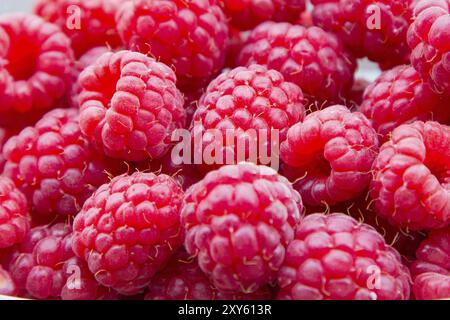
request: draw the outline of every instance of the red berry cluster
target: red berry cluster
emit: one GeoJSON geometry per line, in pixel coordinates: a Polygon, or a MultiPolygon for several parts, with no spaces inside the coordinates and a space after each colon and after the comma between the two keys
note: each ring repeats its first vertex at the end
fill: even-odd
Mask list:
{"type": "Polygon", "coordinates": [[[450,0],[312,0],[312,7],[303,0],[37,0],[33,12],[0,14],[0,295],[33,299],[262,300],[280,299],[367,300],[450,299],[450,5],[450,0]],[[361,57],[373,61],[383,69],[375,80],[359,69],[361,57]]]}

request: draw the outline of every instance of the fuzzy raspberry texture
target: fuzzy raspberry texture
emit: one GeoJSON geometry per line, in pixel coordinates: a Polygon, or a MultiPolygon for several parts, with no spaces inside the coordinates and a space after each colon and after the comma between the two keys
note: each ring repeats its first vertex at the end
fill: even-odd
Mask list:
{"type": "Polygon", "coordinates": [[[400,256],[397,251],[386,244],[382,236],[369,225],[363,224],[348,216],[340,213],[328,214],[314,214],[306,216],[297,229],[294,240],[289,244],[286,254],[286,259],[278,275],[278,284],[280,289],[277,299],[314,300],[408,300],[410,295],[410,277],[408,269],[402,264],[400,256]]]}
{"type": "Polygon", "coordinates": [[[346,47],[357,57],[367,57],[372,60],[379,63],[382,67],[387,68],[397,65],[407,63],[409,58],[409,49],[406,41],[407,31],[411,21],[412,11],[410,7],[412,0],[312,0],[314,8],[312,13],[314,24],[334,33],[344,42],[346,47]]]}
{"type": "Polygon", "coordinates": [[[304,93],[316,99],[323,101],[332,101],[337,102],[343,99],[351,90],[356,63],[354,59],[344,50],[343,45],[338,38],[318,27],[312,27],[306,28],[302,26],[285,23],[265,22],[254,29],[240,54],[239,61],[241,65],[261,64],[282,73],[286,80],[295,83],[300,86],[304,93]]]}
{"type": "Polygon", "coordinates": [[[0,117],[10,117],[13,125],[15,121],[11,113],[18,114],[29,113],[35,111],[44,111],[55,107],[65,95],[70,88],[72,68],[74,60],[69,38],[55,25],[46,22],[39,17],[33,15],[17,13],[0,16],[0,117]]]}
{"type": "Polygon", "coordinates": [[[420,230],[435,229],[445,227],[450,221],[450,127],[434,122],[422,122],[418,121],[411,124],[402,125],[393,131],[391,140],[387,142],[381,147],[380,152],[374,164],[373,180],[371,188],[371,194],[377,213],[388,220],[392,224],[410,230],[420,230]]]}
{"type": "MultiPolygon", "coordinates": [[[[206,154],[206,150],[214,150],[211,154],[215,164],[219,163],[232,164],[244,161],[266,164],[274,157],[278,157],[279,142],[286,140],[287,129],[304,118],[303,95],[301,89],[295,84],[285,81],[282,75],[274,70],[268,70],[264,67],[259,65],[252,65],[248,67],[239,67],[228,72],[223,73],[210,83],[205,93],[200,100],[198,108],[194,114],[191,132],[195,139],[201,137],[203,148],[194,150],[206,154]],[[231,132],[236,139],[226,138],[231,132]],[[268,159],[263,159],[266,155],[268,159]]],[[[211,168],[209,159],[203,159],[202,169],[211,168]]]]}
{"type": "Polygon", "coordinates": [[[289,22],[294,23],[298,20],[301,14],[306,8],[306,0],[222,0],[221,5],[223,8],[226,15],[231,18],[230,24],[241,30],[246,30],[254,28],[259,24],[265,21],[289,22]]]}
{"type": "Polygon", "coordinates": [[[181,87],[196,87],[206,84],[210,78],[219,72],[224,66],[226,50],[228,39],[228,23],[216,0],[136,0],[127,2],[122,5],[116,17],[118,30],[123,42],[129,49],[151,54],[156,59],[174,67],[181,87]]]}
{"type": "Polygon", "coordinates": [[[78,115],[78,109],[56,109],[46,114],[34,127],[26,127],[20,134],[9,139],[4,147],[3,153],[7,161],[2,175],[9,177],[26,196],[34,218],[44,218],[51,220],[57,216],[71,216],[77,214],[84,202],[97,188],[108,180],[107,172],[116,170],[109,160],[93,152],[89,146],[88,139],[83,138],[79,128],[78,115]]]}
{"type": "Polygon", "coordinates": [[[95,148],[106,155],[115,158],[133,161],[141,161],[147,159],[157,159],[161,157],[168,151],[171,140],[171,134],[175,129],[184,127],[186,118],[183,96],[176,86],[176,77],[173,71],[164,64],[142,54],[130,51],[120,51],[115,53],[111,52],[105,53],[99,58],[80,75],[79,82],[82,90],[79,96],[80,112],[80,124],[83,134],[90,139],[95,148]]]}
{"type": "Polygon", "coordinates": [[[99,46],[107,46],[111,48],[115,48],[121,44],[120,38],[117,32],[115,22],[115,15],[120,4],[126,0],[37,0],[34,7],[34,12],[42,18],[59,26],[71,40],[73,49],[78,58],[90,49],[99,46]]]}
{"type": "Polygon", "coordinates": [[[0,176],[0,249],[6,248],[21,242],[30,228],[30,220],[26,198],[20,190],[16,188],[13,181],[6,177],[0,176]]]}
{"type": "Polygon", "coordinates": [[[372,178],[371,169],[378,152],[378,136],[365,116],[358,112],[353,113],[343,106],[336,105],[310,114],[301,122],[291,127],[288,132],[286,141],[281,144],[281,158],[289,167],[283,172],[291,181],[295,181],[294,187],[302,196],[304,202],[309,205],[330,205],[356,198],[366,190],[372,178]]]}
{"type": "Polygon", "coordinates": [[[42,299],[66,298],[67,299],[96,299],[100,298],[106,289],[97,284],[90,273],[86,272],[87,268],[83,261],[77,261],[71,248],[72,238],[72,230],[70,226],[63,223],[59,223],[49,227],[47,226],[41,226],[31,229],[24,240],[12,254],[9,270],[12,278],[18,287],[21,296],[42,299]]]}
{"type": "Polygon", "coordinates": [[[414,292],[416,299],[423,300],[450,298],[450,226],[443,229],[432,231],[422,243],[416,253],[417,260],[411,265],[411,274],[415,277],[414,286],[414,292]]]}
{"type": "Polygon", "coordinates": [[[149,286],[149,290],[145,296],[145,300],[271,300],[271,294],[267,287],[250,294],[234,294],[219,291],[214,287],[208,278],[199,267],[196,259],[191,257],[183,250],[173,256],[170,262],[164,269],[153,278],[149,286]]]}
{"type": "Polygon", "coordinates": [[[293,238],[295,228],[300,221],[303,208],[300,195],[293,189],[288,181],[270,168],[243,162],[237,165],[229,165],[208,173],[204,179],[190,188],[186,193],[181,220],[185,230],[185,248],[191,256],[197,256],[200,268],[210,277],[215,287],[223,291],[249,293],[254,292],[275,280],[278,271],[284,259],[286,247],[293,238]]]}
{"type": "Polygon", "coordinates": [[[402,124],[409,123],[419,120],[423,121],[434,120],[444,123],[450,120],[450,110],[448,107],[448,102],[442,97],[434,93],[429,85],[423,81],[418,73],[413,67],[404,65],[396,67],[383,73],[365,90],[360,110],[367,118],[371,120],[373,126],[382,137],[386,140],[389,133],[402,124]]]}
{"type": "Polygon", "coordinates": [[[0,264],[0,295],[10,296],[14,296],[18,294],[17,288],[10,275],[8,271],[4,270],[0,264]]]}
{"type": "Polygon", "coordinates": [[[171,177],[162,174],[158,176],[152,173],[146,173],[136,172],[130,176],[126,175],[116,177],[111,182],[100,187],[85,204],[81,212],[75,217],[73,248],[76,254],[87,262],[90,270],[95,276],[96,280],[104,286],[112,288],[125,295],[132,295],[142,292],[156,272],[160,270],[181,244],[180,223],[180,214],[183,192],[177,184],[171,177]]]}
{"type": "Polygon", "coordinates": [[[407,42],[412,50],[411,59],[412,64],[425,80],[429,82],[434,90],[439,93],[450,94],[450,0],[421,0],[415,2],[414,9],[414,21],[409,28],[408,33],[407,42]]]}

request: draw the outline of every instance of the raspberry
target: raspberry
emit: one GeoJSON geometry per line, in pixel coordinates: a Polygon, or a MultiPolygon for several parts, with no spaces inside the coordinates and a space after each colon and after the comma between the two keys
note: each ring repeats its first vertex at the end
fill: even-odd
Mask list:
{"type": "Polygon", "coordinates": [[[95,282],[92,275],[87,271],[87,267],[83,261],[76,259],[71,248],[72,238],[72,232],[71,227],[62,223],[58,223],[50,227],[44,226],[35,227],[29,232],[23,242],[12,254],[12,258],[9,267],[10,272],[13,279],[24,296],[29,296],[40,299],[58,298],[69,299],[100,299],[105,289],[95,282]]]}
{"type": "Polygon", "coordinates": [[[45,19],[59,26],[71,40],[73,48],[78,58],[90,49],[99,46],[118,47],[121,42],[115,26],[115,14],[119,5],[126,0],[37,0],[34,8],[34,12],[45,19]]]}
{"type": "Polygon", "coordinates": [[[199,266],[211,279],[215,287],[220,290],[235,293],[252,293],[274,280],[277,272],[283,262],[287,245],[292,240],[295,228],[301,217],[302,205],[301,198],[286,179],[270,168],[249,163],[241,163],[222,167],[218,170],[208,173],[204,179],[190,188],[186,193],[181,220],[186,232],[185,245],[189,255],[198,256],[199,266]]]}
{"type": "Polygon", "coordinates": [[[7,129],[0,127],[0,172],[3,171],[5,160],[3,156],[3,153],[1,152],[3,149],[4,144],[5,144],[9,137],[9,134],[7,129]]]}
{"type": "Polygon", "coordinates": [[[448,31],[450,28],[450,0],[422,0],[416,2],[414,6],[414,14],[415,20],[411,25],[408,31],[407,41],[412,50],[411,59],[412,64],[425,80],[430,83],[432,87],[436,92],[450,95],[450,40],[448,31]]]}
{"type": "Polygon", "coordinates": [[[265,288],[251,294],[238,294],[238,295],[221,292],[214,287],[204,273],[200,269],[196,260],[192,258],[183,250],[175,255],[171,260],[166,268],[155,276],[149,286],[149,290],[145,297],[146,300],[266,300],[271,298],[270,292],[265,288]]]}
{"type": "Polygon", "coordinates": [[[30,220],[28,212],[26,197],[19,191],[11,180],[6,177],[0,176],[0,248],[6,248],[22,241],[30,227],[30,220]]]}
{"type": "Polygon", "coordinates": [[[97,281],[106,287],[110,287],[125,295],[132,295],[142,292],[156,272],[162,268],[176,249],[181,245],[180,224],[180,212],[183,193],[174,180],[168,176],[137,172],[130,176],[126,175],[116,177],[111,182],[100,187],[85,204],[82,210],[76,217],[74,223],[74,232],[73,249],[78,256],[87,261],[90,271],[94,274],[97,281]]]}
{"type": "Polygon", "coordinates": [[[21,114],[47,110],[57,106],[70,87],[73,59],[73,53],[70,47],[70,41],[58,27],[43,20],[37,16],[26,14],[12,14],[0,16],[0,23],[0,116],[9,118],[12,123],[16,122],[15,118],[20,118],[21,114]]]}
{"type": "Polygon", "coordinates": [[[186,114],[183,108],[183,97],[175,85],[176,77],[172,70],[167,66],[139,53],[128,51],[120,51],[116,53],[109,52],[102,55],[94,64],[90,66],[80,75],[79,80],[82,90],[79,96],[79,102],[81,110],[80,119],[81,130],[85,136],[93,140],[94,146],[108,156],[131,161],[139,161],[150,158],[155,159],[162,157],[168,150],[172,132],[176,129],[184,127],[186,114]]]}
{"type": "Polygon", "coordinates": [[[206,84],[210,78],[219,72],[224,65],[226,49],[228,38],[228,27],[226,19],[221,9],[214,0],[136,0],[127,2],[121,6],[116,18],[118,30],[123,42],[129,49],[151,54],[156,59],[174,67],[181,87],[197,87],[206,84]]]}
{"type": "Polygon", "coordinates": [[[409,56],[409,50],[406,40],[407,31],[410,23],[412,13],[410,9],[411,0],[312,0],[314,7],[312,15],[314,23],[328,31],[335,33],[344,43],[349,50],[358,57],[367,57],[372,60],[381,64],[382,67],[389,68],[401,64],[407,63],[409,56]]]}
{"type": "Polygon", "coordinates": [[[241,31],[232,27],[230,30],[230,38],[226,58],[226,66],[230,68],[234,68],[239,66],[238,60],[239,54],[242,49],[247,41],[251,31],[241,31]]]}
{"type": "Polygon", "coordinates": [[[410,293],[410,276],[408,270],[401,262],[400,256],[397,251],[386,244],[382,236],[369,225],[363,224],[344,214],[336,213],[330,215],[314,214],[306,216],[297,229],[294,240],[288,245],[285,262],[279,273],[278,282],[280,289],[278,299],[311,300],[321,299],[330,300],[408,300],[410,293]]]}
{"type": "Polygon", "coordinates": [[[293,82],[300,86],[304,93],[316,99],[323,101],[330,100],[336,102],[345,97],[351,91],[356,62],[344,49],[342,44],[337,37],[317,27],[306,28],[302,26],[283,23],[265,22],[254,29],[240,54],[239,61],[241,65],[259,64],[281,72],[287,81],[293,82]]]}
{"type": "Polygon", "coordinates": [[[17,295],[17,290],[16,286],[11,278],[10,274],[0,266],[0,295],[13,296],[17,295]]]}
{"type": "Polygon", "coordinates": [[[242,30],[252,29],[262,22],[271,20],[281,22],[289,22],[294,23],[299,19],[300,15],[306,8],[305,0],[249,0],[245,1],[239,0],[222,0],[221,4],[224,10],[225,14],[231,18],[231,24],[235,27],[242,30]]]}
{"type": "Polygon", "coordinates": [[[429,85],[421,80],[420,76],[412,66],[399,66],[385,72],[373,83],[366,89],[360,109],[372,122],[375,129],[386,139],[388,134],[401,124],[408,123],[418,120],[426,121],[433,119],[444,122],[450,120],[450,112],[448,109],[446,101],[432,91],[429,85]]]}
{"type": "MultiPolygon", "coordinates": [[[[200,152],[214,146],[216,163],[220,162],[230,164],[231,159],[235,163],[253,158],[252,162],[260,161],[256,154],[252,154],[251,146],[260,146],[259,154],[261,158],[261,149],[265,147],[268,156],[272,155],[273,140],[272,130],[278,130],[280,142],[285,139],[288,128],[302,119],[304,115],[303,96],[301,89],[297,85],[285,81],[280,73],[274,70],[267,70],[264,66],[252,65],[247,68],[239,67],[228,72],[224,72],[211,83],[202,97],[193,118],[193,126],[191,132],[193,136],[201,135],[203,146],[200,152]],[[230,131],[236,138],[232,140],[225,138],[230,131]],[[248,150],[240,150],[241,145],[238,141],[243,141],[248,150]],[[253,134],[249,130],[254,130],[253,134]]],[[[201,169],[207,169],[208,164],[204,164],[201,169]]]]}
{"type": "Polygon", "coordinates": [[[450,127],[442,125],[436,122],[418,122],[402,125],[393,131],[391,140],[383,145],[374,164],[374,177],[371,190],[377,213],[388,220],[392,224],[410,230],[417,230],[434,229],[444,227],[450,222],[450,175],[450,127]]]}
{"type": "Polygon", "coordinates": [[[4,155],[7,160],[3,174],[12,179],[22,192],[26,195],[33,217],[51,220],[56,216],[69,216],[77,214],[84,202],[96,188],[108,180],[107,171],[116,170],[109,161],[91,151],[88,141],[81,134],[78,122],[78,111],[74,109],[56,109],[46,114],[34,127],[27,127],[18,135],[9,139],[4,147],[4,155]]]}
{"type": "Polygon", "coordinates": [[[450,226],[440,230],[432,231],[422,243],[416,253],[417,260],[411,265],[411,274],[415,277],[414,286],[414,291],[416,299],[424,300],[450,298],[450,226]]]}
{"type": "Polygon", "coordinates": [[[364,115],[358,112],[352,113],[345,107],[337,105],[308,115],[305,120],[291,127],[288,132],[286,141],[281,144],[281,157],[289,166],[283,172],[292,180],[299,180],[294,183],[296,189],[302,195],[303,201],[309,205],[329,205],[349,200],[356,198],[364,192],[371,182],[371,169],[378,150],[378,140],[377,135],[364,115]]]}

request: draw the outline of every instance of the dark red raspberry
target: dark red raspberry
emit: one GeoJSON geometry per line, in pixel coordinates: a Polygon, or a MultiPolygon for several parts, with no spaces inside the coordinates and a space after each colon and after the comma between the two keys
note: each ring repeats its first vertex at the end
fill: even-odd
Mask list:
{"type": "Polygon", "coordinates": [[[6,248],[21,242],[30,228],[30,219],[28,211],[27,202],[25,197],[20,190],[17,189],[12,180],[6,177],[0,176],[0,248],[6,248]]]}
{"type": "Polygon", "coordinates": [[[411,265],[411,274],[415,277],[414,286],[414,291],[416,299],[424,300],[450,298],[450,226],[440,230],[432,231],[422,243],[416,253],[417,260],[411,265]]]}
{"type": "Polygon", "coordinates": [[[393,131],[391,140],[387,142],[381,147],[380,152],[374,164],[374,177],[371,188],[372,195],[377,213],[388,220],[392,224],[410,230],[421,230],[445,227],[450,221],[450,127],[434,122],[418,122],[402,125],[393,131]]]}
{"type": "Polygon", "coordinates": [[[191,257],[183,250],[174,256],[166,267],[153,278],[149,286],[149,289],[145,297],[146,300],[266,300],[271,299],[271,292],[266,288],[261,289],[254,293],[248,294],[234,294],[221,292],[214,287],[208,278],[199,267],[196,259],[191,257]]]}
{"type": "Polygon", "coordinates": [[[20,118],[22,114],[48,110],[56,106],[68,91],[70,87],[73,61],[73,53],[70,47],[70,40],[58,27],[34,15],[16,13],[0,16],[0,116],[9,118],[13,125],[16,121],[15,118],[20,118]]]}
{"type": "Polygon", "coordinates": [[[79,96],[79,102],[81,110],[80,119],[80,124],[83,134],[90,139],[94,146],[108,156],[126,160],[137,161],[160,158],[168,151],[172,133],[175,129],[184,127],[186,116],[183,106],[184,102],[182,95],[176,86],[176,77],[172,70],[164,64],[137,52],[125,51],[109,52],[104,54],[99,58],[80,75],[79,80],[82,90],[79,96]]]}
{"type": "Polygon", "coordinates": [[[286,179],[270,168],[249,163],[242,163],[223,167],[206,175],[204,179],[190,188],[186,193],[181,220],[186,232],[185,245],[189,255],[198,256],[199,266],[211,279],[215,287],[222,291],[252,293],[274,280],[285,256],[285,249],[293,237],[295,228],[300,220],[303,208],[301,198],[286,179]]]}
{"type": "MultiPolygon", "coordinates": [[[[264,66],[252,65],[248,67],[239,67],[228,72],[224,72],[211,83],[202,97],[193,118],[191,133],[194,138],[198,137],[202,138],[203,148],[196,148],[195,152],[206,154],[207,147],[215,150],[213,155],[215,164],[220,163],[231,164],[246,160],[269,164],[261,159],[264,151],[269,158],[278,150],[273,150],[273,146],[279,147],[279,143],[273,144],[274,136],[272,130],[276,130],[280,142],[285,140],[288,128],[303,119],[305,111],[303,105],[303,95],[301,90],[297,85],[285,81],[282,75],[274,70],[267,70],[264,66]],[[232,133],[235,139],[227,139],[227,134],[232,133]],[[241,146],[245,146],[247,150],[242,150],[241,146]],[[252,151],[252,145],[257,149],[252,151]]],[[[202,169],[211,169],[210,161],[203,158],[202,169]]]]}
{"type": "Polygon", "coordinates": [[[18,293],[16,286],[12,279],[10,275],[7,271],[3,269],[1,265],[0,266],[0,295],[11,296],[16,296],[18,293]]]}
{"type": "Polygon", "coordinates": [[[352,113],[345,107],[337,105],[310,114],[301,122],[291,127],[288,132],[286,141],[281,144],[281,158],[289,166],[284,169],[284,173],[291,181],[295,181],[294,187],[302,196],[305,203],[309,205],[330,205],[356,198],[364,192],[369,185],[372,177],[371,172],[372,165],[377,155],[378,147],[378,136],[365,116],[358,112],[352,113]]]}
{"type": "Polygon", "coordinates": [[[434,93],[428,84],[423,82],[420,76],[414,68],[410,66],[398,66],[381,74],[379,78],[366,89],[360,109],[372,122],[373,126],[386,141],[389,133],[402,124],[420,120],[424,121],[433,120],[444,122],[450,120],[450,110],[448,107],[448,102],[442,97],[434,93]]]}
{"type": "Polygon", "coordinates": [[[321,299],[328,300],[408,300],[410,295],[410,276],[408,270],[401,262],[400,256],[397,251],[386,244],[382,236],[369,225],[360,223],[354,219],[344,214],[336,213],[328,215],[318,214],[307,215],[297,228],[294,240],[288,245],[285,262],[279,273],[278,282],[280,289],[278,299],[311,300],[321,299]]]}
{"type": "Polygon", "coordinates": [[[218,73],[224,65],[228,35],[228,26],[225,16],[215,0],[136,0],[129,1],[122,5],[116,17],[118,31],[124,43],[129,49],[151,54],[155,59],[160,60],[175,69],[182,89],[201,86],[207,83],[211,77],[218,73]]]}
{"type": "Polygon", "coordinates": [[[389,68],[401,64],[407,63],[409,56],[409,50],[406,40],[407,31],[410,23],[412,13],[410,8],[411,0],[311,0],[314,5],[313,13],[313,20],[315,24],[325,29],[338,35],[350,51],[359,57],[367,57],[372,60],[379,63],[385,68],[389,68]]]}
{"type": "Polygon", "coordinates": [[[126,175],[116,177],[111,182],[100,187],[85,204],[82,210],[75,218],[73,248],[76,254],[87,262],[90,270],[102,285],[112,288],[125,295],[132,295],[142,292],[156,272],[165,264],[181,244],[180,223],[180,214],[183,192],[174,180],[168,176],[137,172],[130,176],[126,175]]]}
{"type": "Polygon", "coordinates": [[[227,51],[226,60],[226,66],[230,68],[234,68],[239,66],[238,60],[240,52],[244,46],[250,35],[250,31],[241,31],[235,28],[230,28],[230,38],[227,51]]]}
{"type": "Polygon", "coordinates": [[[409,45],[412,50],[411,59],[412,64],[425,80],[429,82],[434,90],[439,93],[444,93],[450,96],[450,0],[421,0],[415,2],[414,9],[414,21],[409,28],[407,40],[409,45]]]}
{"type": "Polygon", "coordinates": [[[344,51],[343,46],[337,37],[317,27],[306,27],[284,23],[267,22],[260,25],[253,30],[249,39],[240,54],[239,61],[241,65],[260,64],[281,72],[287,81],[293,82],[300,86],[304,93],[315,99],[323,101],[328,100],[337,102],[343,99],[351,90],[356,63],[354,59],[344,51]]]}
{"type": "Polygon", "coordinates": [[[300,15],[306,8],[306,0],[221,0],[220,3],[224,10],[225,14],[231,18],[231,23],[233,26],[242,30],[252,29],[262,22],[271,20],[281,22],[289,22],[294,23],[299,19],[300,15]]]}
{"type": "Polygon", "coordinates": [[[78,58],[90,49],[99,46],[107,46],[111,48],[119,46],[121,42],[116,29],[115,20],[115,15],[119,5],[126,0],[37,0],[34,7],[34,12],[46,20],[56,24],[62,29],[71,40],[73,48],[78,58]]]}
{"type": "Polygon", "coordinates": [[[81,134],[78,121],[78,110],[72,109],[56,109],[46,114],[34,127],[25,128],[20,134],[9,139],[4,147],[4,155],[7,160],[3,174],[11,178],[18,187],[26,196],[34,218],[46,218],[50,220],[59,215],[65,216],[77,214],[84,202],[97,188],[108,180],[107,172],[120,170],[114,167],[110,160],[96,154],[90,149],[88,141],[81,134]]]}

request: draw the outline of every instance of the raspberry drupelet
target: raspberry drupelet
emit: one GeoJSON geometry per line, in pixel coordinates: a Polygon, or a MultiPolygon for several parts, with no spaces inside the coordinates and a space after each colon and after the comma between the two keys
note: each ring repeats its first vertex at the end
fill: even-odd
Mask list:
{"type": "Polygon", "coordinates": [[[72,50],[70,46],[70,40],[56,25],[46,22],[38,16],[28,14],[16,13],[14,14],[0,15],[0,116],[3,125],[14,125],[18,118],[37,112],[43,112],[57,106],[70,88],[73,63],[74,59],[72,50]]]}
{"type": "Polygon", "coordinates": [[[81,130],[86,137],[90,139],[97,150],[110,157],[132,161],[138,161],[161,158],[169,149],[172,133],[175,129],[184,127],[186,118],[183,96],[176,86],[176,77],[174,73],[168,66],[142,54],[130,51],[120,51],[115,53],[109,52],[102,55],[80,75],[79,82],[82,89],[79,95],[80,112],[80,124],[81,130]]]}
{"type": "Polygon", "coordinates": [[[300,195],[293,189],[288,181],[270,168],[249,163],[241,163],[222,167],[207,174],[203,180],[188,189],[184,201],[181,220],[185,230],[185,247],[189,254],[198,257],[199,266],[210,278],[217,289],[233,293],[252,293],[275,280],[278,271],[284,259],[286,247],[293,238],[295,228],[300,221],[303,208],[300,195]]]}
{"type": "MultiPolygon", "coordinates": [[[[303,95],[301,89],[295,84],[285,81],[283,77],[279,72],[257,65],[252,65],[248,67],[239,67],[224,73],[211,82],[201,99],[193,118],[191,133],[195,140],[198,135],[202,138],[203,148],[199,150],[206,152],[207,148],[214,149],[215,162],[230,164],[246,161],[266,164],[268,159],[262,160],[265,151],[267,157],[278,156],[279,143],[285,140],[288,128],[302,120],[304,116],[303,95]],[[235,139],[226,138],[228,133],[233,133],[235,139]],[[276,131],[278,141],[274,141],[274,131],[276,131]],[[243,144],[248,150],[242,150],[243,144]]],[[[201,169],[205,171],[215,167],[207,163],[201,164],[201,169]]]]}
{"type": "Polygon", "coordinates": [[[407,41],[412,50],[411,57],[411,63],[425,80],[430,83],[433,89],[438,93],[450,96],[450,0],[419,0],[414,3],[414,21],[409,28],[407,41]]]}
{"type": "Polygon", "coordinates": [[[379,63],[383,68],[390,68],[397,65],[407,63],[409,58],[409,50],[406,40],[407,31],[411,20],[412,13],[410,6],[413,0],[312,0],[314,7],[312,15],[314,23],[328,31],[335,33],[343,41],[345,45],[352,53],[358,57],[367,57],[372,60],[379,63]]]}
{"type": "Polygon", "coordinates": [[[143,292],[153,277],[168,261],[174,252],[181,246],[180,213],[183,195],[183,191],[171,177],[162,174],[158,176],[152,173],[145,173],[137,172],[131,175],[124,175],[116,177],[109,183],[102,186],[87,200],[81,211],[76,217],[73,225],[74,231],[73,248],[76,255],[86,261],[90,271],[94,274],[97,281],[107,287],[114,289],[124,295],[133,295],[143,292]]]}
{"type": "Polygon", "coordinates": [[[341,42],[336,36],[317,27],[306,27],[285,23],[265,22],[256,27],[251,33],[239,56],[239,61],[241,65],[259,64],[281,72],[286,80],[297,84],[312,101],[317,100],[321,102],[341,102],[351,91],[356,63],[353,57],[345,51],[341,42]]]}
{"type": "Polygon", "coordinates": [[[4,270],[2,266],[0,264],[0,295],[11,296],[15,296],[19,293],[18,292],[17,288],[10,275],[8,271],[4,270]]]}
{"type": "Polygon", "coordinates": [[[196,88],[207,84],[209,80],[224,67],[226,50],[229,37],[228,23],[216,0],[136,0],[126,2],[121,6],[116,18],[118,30],[123,42],[128,49],[135,50],[148,54],[174,68],[183,91],[188,88],[196,88]]]}
{"type": "Polygon", "coordinates": [[[314,214],[306,216],[297,228],[294,240],[289,244],[286,253],[286,258],[278,275],[278,284],[280,288],[277,299],[313,300],[408,300],[410,295],[410,275],[408,270],[402,263],[398,252],[386,244],[382,236],[367,224],[360,223],[351,217],[340,213],[327,214],[314,214]]]}
{"type": "Polygon", "coordinates": [[[77,57],[79,57],[90,49],[99,46],[107,46],[111,48],[115,48],[121,44],[120,38],[116,30],[115,15],[120,4],[127,0],[37,0],[34,7],[34,12],[42,18],[59,26],[70,39],[77,57]]]}
{"type": "Polygon", "coordinates": [[[108,172],[115,173],[120,170],[120,166],[102,156],[95,153],[89,146],[88,140],[83,137],[80,131],[78,119],[78,109],[56,109],[46,114],[34,127],[27,127],[16,136],[9,139],[5,145],[3,151],[6,161],[3,175],[9,177],[26,196],[33,218],[49,221],[59,216],[72,216],[77,214],[84,202],[97,188],[108,180],[108,172]]]}
{"type": "Polygon", "coordinates": [[[221,0],[220,2],[226,15],[231,18],[230,24],[241,30],[247,30],[255,27],[262,22],[267,21],[289,22],[293,23],[297,22],[300,16],[306,9],[306,0],[221,0]]]}
{"type": "Polygon", "coordinates": [[[373,181],[371,187],[371,196],[374,202],[374,208],[379,215],[385,218],[392,224],[407,230],[427,230],[445,227],[450,221],[450,127],[432,121],[424,122],[417,121],[411,124],[401,125],[393,131],[391,139],[382,146],[374,165],[373,181]]]}
{"type": "Polygon", "coordinates": [[[411,266],[411,273],[414,278],[414,290],[415,298],[420,300],[439,299],[446,299],[450,298],[450,226],[442,229],[433,231],[427,237],[421,244],[416,253],[417,260],[411,266]]]}
{"type": "Polygon", "coordinates": [[[305,203],[313,206],[330,205],[356,198],[364,192],[368,187],[372,178],[371,169],[378,152],[378,138],[368,119],[362,114],[358,112],[353,113],[343,106],[336,105],[310,114],[301,122],[291,127],[287,134],[287,139],[281,145],[281,159],[287,164],[282,171],[294,183],[294,187],[301,195],[305,203]]]}
{"type": "Polygon", "coordinates": [[[396,67],[383,73],[365,90],[360,110],[371,121],[373,126],[385,141],[388,139],[388,134],[392,132],[395,128],[405,123],[409,123],[419,120],[424,121],[433,120],[445,123],[450,120],[450,111],[447,100],[433,92],[430,86],[422,80],[419,74],[413,67],[404,65],[396,67]]]}

